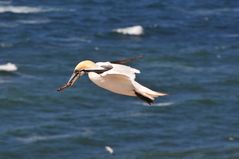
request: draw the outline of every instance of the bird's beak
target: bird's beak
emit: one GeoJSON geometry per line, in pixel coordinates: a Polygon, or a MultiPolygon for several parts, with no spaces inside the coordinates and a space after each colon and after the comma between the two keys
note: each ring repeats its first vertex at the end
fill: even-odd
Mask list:
{"type": "Polygon", "coordinates": [[[59,88],[58,89],[57,91],[61,91],[69,87],[73,86],[76,81],[85,73],[83,72],[73,72],[73,73],[69,80],[66,84],[59,88]]]}

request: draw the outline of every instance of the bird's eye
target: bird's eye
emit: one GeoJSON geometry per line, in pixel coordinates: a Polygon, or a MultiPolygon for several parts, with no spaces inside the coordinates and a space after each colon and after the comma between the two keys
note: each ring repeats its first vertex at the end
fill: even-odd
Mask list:
{"type": "Polygon", "coordinates": [[[79,73],[79,70],[75,70],[74,73],[77,74],[79,73]]]}

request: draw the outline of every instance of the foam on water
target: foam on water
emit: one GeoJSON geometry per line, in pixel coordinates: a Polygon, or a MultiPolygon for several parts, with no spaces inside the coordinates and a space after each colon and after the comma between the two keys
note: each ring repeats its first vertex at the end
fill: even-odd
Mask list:
{"type": "Polygon", "coordinates": [[[19,14],[37,13],[46,12],[56,10],[54,9],[44,8],[40,7],[36,7],[22,6],[0,6],[0,13],[4,13],[9,12],[19,14]]]}
{"type": "Polygon", "coordinates": [[[236,71],[238,67],[238,35],[237,22],[238,13],[237,9],[228,9],[238,7],[236,0],[229,3],[225,0],[217,4],[206,1],[169,1],[157,2],[152,0],[135,3],[126,1],[105,1],[101,4],[97,1],[43,1],[25,1],[1,0],[11,2],[0,6],[0,31],[1,35],[0,46],[0,65],[5,64],[9,61],[17,65],[19,71],[13,73],[5,72],[0,72],[0,111],[1,120],[0,135],[0,158],[26,158],[43,159],[62,158],[112,158],[105,149],[105,145],[115,150],[115,158],[135,158],[140,159],[169,158],[173,159],[200,158],[238,158],[239,154],[238,129],[238,93],[237,86],[239,82],[236,71]],[[143,53],[144,58],[128,65],[141,69],[143,73],[138,80],[143,82],[147,86],[170,94],[166,97],[157,98],[151,106],[137,98],[121,96],[101,89],[96,86],[85,76],[72,88],[63,93],[57,93],[56,89],[68,78],[76,62],[86,59],[91,59],[97,61],[112,60],[136,56],[143,53]],[[142,25],[146,35],[133,36],[127,33],[126,27],[134,26],[131,24],[142,25]],[[126,33],[119,33],[111,29],[126,29],[126,33]],[[28,11],[23,12],[21,6],[27,7],[28,11]]]}
{"type": "MultiPolygon", "coordinates": [[[[142,105],[149,107],[156,107],[154,106],[159,107],[166,107],[171,106],[175,104],[175,102],[163,102],[153,103],[150,105],[148,105],[148,104],[144,102],[138,101],[139,102],[134,102],[134,103],[142,105]]],[[[131,116],[141,116],[144,114],[138,113],[135,113],[131,114],[131,116]]]]}
{"type": "MultiPolygon", "coordinates": [[[[150,107],[166,107],[171,106],[176,103],[172,102],[163,102],[161,103],[154,103],[150,105],[150,107]]],[[[147,103],[143,103],[143,105],[148,106],[149,106],[147,103]]]]}
{"type": "Polygon", "coordinates": [[[114,29],[113,31],[119,33],[127,35],[137,35],[135,36],[143,35],[144,31],[143,27],[139,25],[135,26],[134,26],[123,28],[114,29]]]}
{"type": "Polygon", "coordinates": [[[93,42],[89,39],[82,37],[69,37],[67,38],[57,38],[56,40],[63,42],[67,42],[71,43],[78,42],[89,43],[93,42]]]}
{"type": "Polygon", "coordinates": [[[171,106],[175,103],[171,102],[165,102],[161,103],[156,103],[152,104],[152,106],[163,107],[171,106]]]}
{"type": "Polygon", "coordinates": [[[88,137],[93,135],[93,133],[91,129],[87,128],[83,128],[79,130],[81,132],[79,133],[70,133],[64,134],[48,135],[31,135],[23,137],[16,137],[17,140],[21,142],[28,143],[32,143],[40,141],[43,141],[56,140],[68,138],[72,138],[80,136],[84,138],[84,137],[88,137]]]}
{"type": "Polygon", "coordinates": [[[8,63],[6,64],[0,65],[0,71],[11,72],[17,71],[17,69],[18,69],[16,65],[12,63],[8,63]]]}
{"type": "Polygon", "coordinates": [[[31,20],[20,20],[17,22],[24,24],[43,24],[48,23],[51,21],[48,19],[34,19],[36,20],[33,19],[31,20]]]}
{"type": "Polygon", "coordinates": [[[66,134],[62,135],[47,135],[45,136],[35,135],[23,138],[24,137],[18,138],[16,139],[18,140],[25,143],[31,143],[40,141],[44,141],[55,140],[69,137],[72,135],[66,134]]]}
{"type": "Polygon", "coordinates": [[[114,152],[113,148],[109,146],[105,146],[106,151],[110,153],[111,154],[115,153],[114,152]]]}

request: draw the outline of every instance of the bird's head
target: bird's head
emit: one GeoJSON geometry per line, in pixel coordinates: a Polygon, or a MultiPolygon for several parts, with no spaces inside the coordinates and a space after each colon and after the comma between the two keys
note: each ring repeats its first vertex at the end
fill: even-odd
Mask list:
{"type": "Polygon", "coordinates": [[[75,69],[74,70],[74,71],[78,70],[76,71],[85,71],[83,70],[91,68],[96,67],[96,65],[93,61],[87,60],[83,60],[85,61],[82,61],[76,65],[75,69]]]}
{"type": "Polygon", "coordinates": [[[73,86],[73,85],[79,78],[85,74],[85,70],[96,67],[96,65],[93,61],[87,60],[85,60],[77,64],[74,70],[72,75],[67,83],[58,89],[57,91],[61,91],[69,87],[73,86]]]}

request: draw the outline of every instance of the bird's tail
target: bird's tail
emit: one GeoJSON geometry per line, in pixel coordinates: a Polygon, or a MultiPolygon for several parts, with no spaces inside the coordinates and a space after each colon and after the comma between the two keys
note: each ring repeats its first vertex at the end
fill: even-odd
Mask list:
{"type": "Polygon", "coordinates": [[[156,97],[168,95],[165,93],[157,92],[150,89],[146,87],[145,87],[138,83],[134,81],[133,84],[135,88],[135,95],[149,104],[152,104],[154,101],[156,97]]]}

